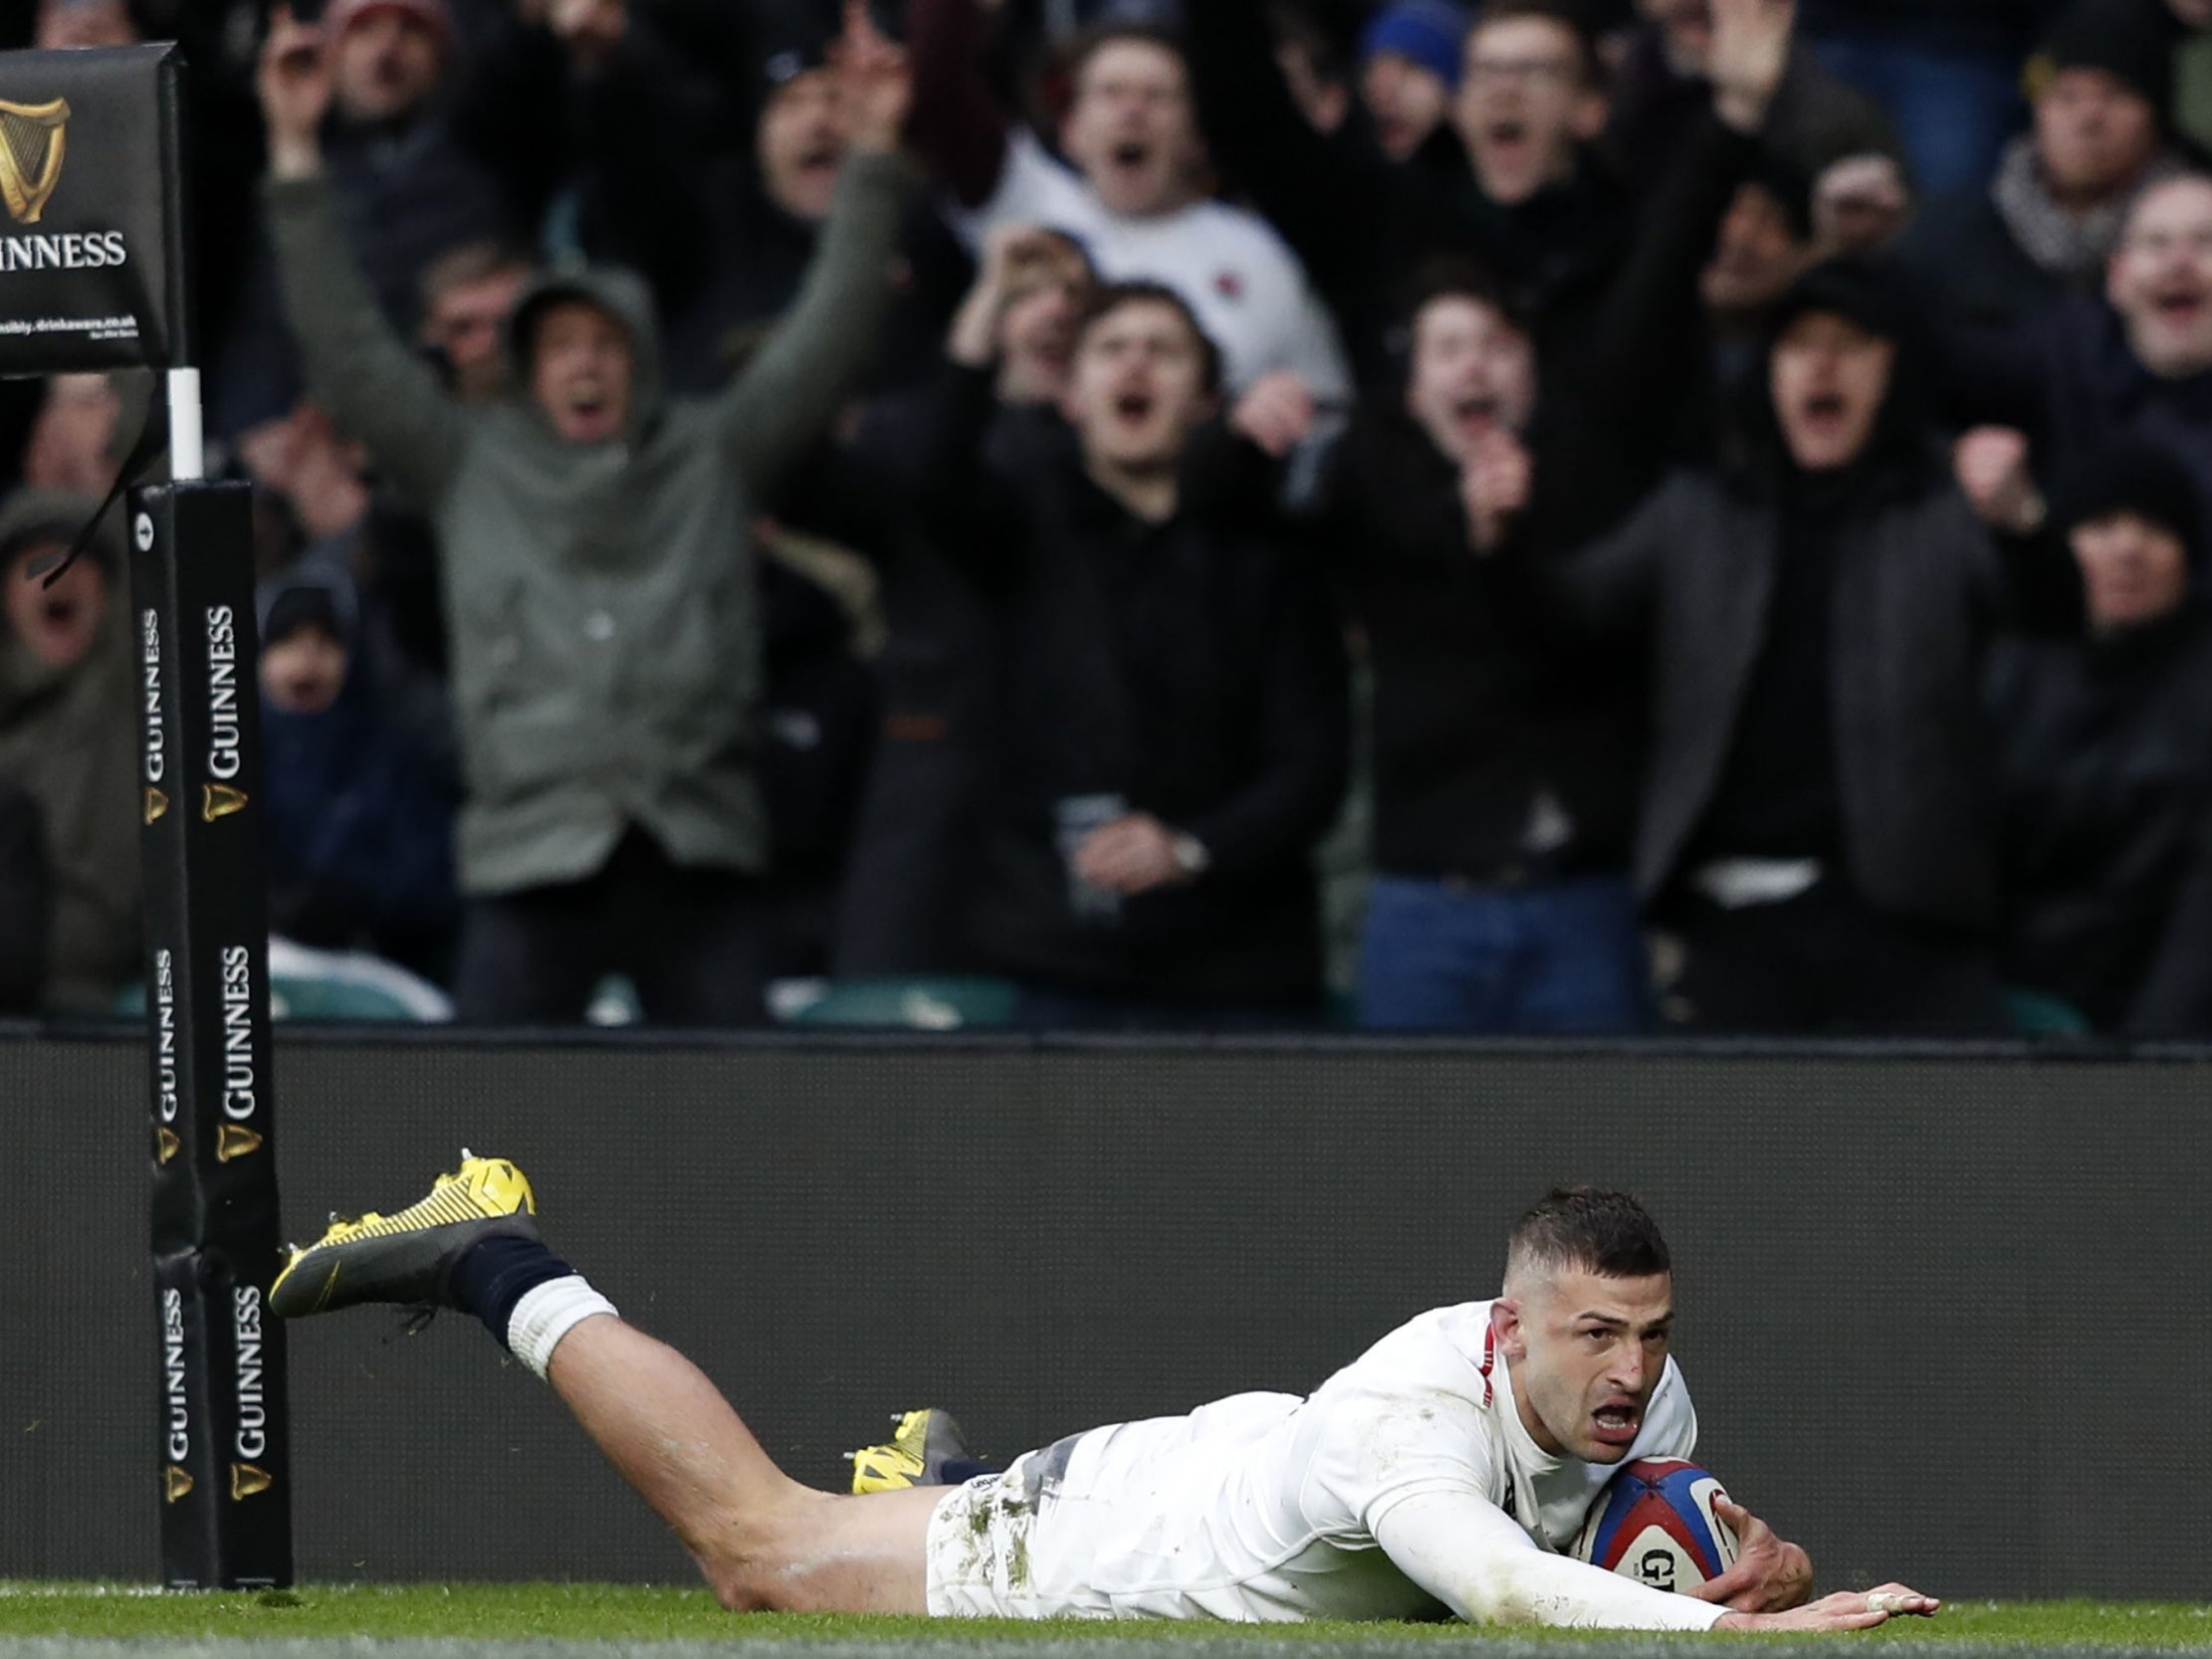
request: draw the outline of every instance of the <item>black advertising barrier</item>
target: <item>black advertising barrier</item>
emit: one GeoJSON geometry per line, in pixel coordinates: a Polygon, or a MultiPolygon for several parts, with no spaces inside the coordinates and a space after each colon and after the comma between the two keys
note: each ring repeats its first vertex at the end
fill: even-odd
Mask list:
{"type": "Polygon", "coordinates": [[[181,159],[182,59],[173,45],[0,54],[0,375],[21,376],[138,366],[165,368],[190,362],[181,159]]]}
{"type": "Polygon", "coordinates": [[[260,854],[258,700],[250,489],[205,484],[189,295],[183,58],[170,44],[122,49],[0,54],[0,376],[143,367],[166,371],[172,483],[130,497],[131,588],[142,697],[142,802],[153,1123],[151,1239],[159,1373],[157,1459],[163,1581],[175,1589],[288,1585],[294,1573],[283,1334],[262,1312],[280,1252],[266,968],[266,905],[260,854]]]}
{"type": "Polygon", "coordinates": [[[251,565],[241,553],[251,537],[251,487],[196,484],[135,491],[130,518],[143,739],[141,775],[147,879],[148,1002],[154,1099],[152,1235],[162,1355],[160,1467],[163,1578],[170,1587],[254,1587],[291,1582],[290,1464],[282,1327],[262,1314],[281,1245],[274,1160],[265,897],[260,861],[258,697],[251,565]]]}

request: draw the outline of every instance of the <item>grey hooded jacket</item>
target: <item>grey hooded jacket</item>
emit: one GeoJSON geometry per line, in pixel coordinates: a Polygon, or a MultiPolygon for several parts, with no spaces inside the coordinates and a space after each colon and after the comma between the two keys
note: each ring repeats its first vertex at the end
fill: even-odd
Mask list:
{"type": "Polygon", "coordinates": [[[635,276],[604,270],[543,278],[517,307],[518,325],[544,301],[568,295],[596,303],[629,330],[635,362],[628,429],[619,440],[587,447],[563,442],[530,400],[521,326],[510,329],[515,381],[505,401],[469,410],[448,399],[430,370],[389,329],[352,263],[330,187],[323,179],[272,181],[265,188],[291,324],[301,344],[312,394],[433,519],[441,537],[465,787],[458,853],[463,891],[482,896],[579,880],[597,872],[630,824],[642,828],[681,866],[754,870],[764,865],[769,837],[751,766],[762,654],[749,528],[762,491],[817,438],[867,365],[888,303],[905,168],[895,156],[858,154],[849,159],[817,254],[794,306],[745,372],[714,400],[668,400],[663,393],[650,296],[635,276]]]}

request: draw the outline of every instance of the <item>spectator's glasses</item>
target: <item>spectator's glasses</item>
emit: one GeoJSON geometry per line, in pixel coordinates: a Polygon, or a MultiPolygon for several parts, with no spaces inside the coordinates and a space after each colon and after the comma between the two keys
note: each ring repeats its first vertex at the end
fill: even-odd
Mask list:
{"type": "Polygon", "coordinates": [[[1475,84],[1486,82],[1571,87],[1579,80],[1577,66],[1557,59],[1507,59],[1476,56],[1465,62],[1465,81],[1475,84]]]}

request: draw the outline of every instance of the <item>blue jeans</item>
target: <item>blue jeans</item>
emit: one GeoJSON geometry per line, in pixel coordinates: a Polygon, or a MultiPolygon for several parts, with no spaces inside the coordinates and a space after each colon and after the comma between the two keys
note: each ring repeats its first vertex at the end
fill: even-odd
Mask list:
{"type": "Polygon", "coordinates": [[[1876,34],[1822,34],[1812,42],[1817,58],[1831,73],[1880,104],[1895,123],[1921,198],[1986,187],[1993,180],[2005,141],[2020,124],[2024,113],[2020,85],[2022,65],[2009,55],[1944,50],[1886,40],[1876,34]]]}
{"type": "Polygon", "coordinates": [[[1469,890],[1427,879],[1378,876],[1362,946],[1359,1019],[1365,1028],[1482,1033],[1627,1033],[1645,1026],[1648,1005],[1644,950],[1633,894],[1625,878],[1590,877],[1516,889],[1469,890]]]}

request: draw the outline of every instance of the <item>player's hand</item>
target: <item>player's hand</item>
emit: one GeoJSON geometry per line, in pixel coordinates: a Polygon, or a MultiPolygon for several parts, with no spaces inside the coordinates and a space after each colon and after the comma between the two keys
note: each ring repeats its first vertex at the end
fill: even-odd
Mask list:
{"type": "Polygon", "coordinates": [[[1786,67],[1795,17],[1795,0],[1711,0],[1712,35],[1707,57],[1707,75],[1712,84],[1715,112],[1723,121],[1741,131],[1755,132],[1763,123],[1786,67]]]}
{"type": "Polygon", "coordinates": [[[301,177],[321,171],[320,128],[332,103],[332,87],[328,40],[322,28],[296,20],[287,4],[274,9],[257,70],[257,88],[268,130],[272,171],[279,177],[301,177]]]}
{"type": "Polygon", "coordinates": [[[913,80],[907,52],[887,37],[871,19],[865,0],[846,0],[843,10],[843,33],[830,49],[829,62],[851,145],[855,150],[885,152],[898,148],[912,103],[913,80]]]}
{"type": "Polygon", "coordinates": [[[1131,897],[1155,888],[1182,883],[1192,878],[1176,858],[1174,833],[1150,814],[1132,813],[1099,827],[1086,836],[1076,849],[1073,860],[1074,875],[1087,884],[1131,897]]]}
{"type": "Polygon", "coordinates": [[[2029,535],[2041,527],[2047,511],[2029,468],[2030,441],[2019,431],[2001,427],[1977,427],[1960,436],[1954,448],[1954,467],[1959,486],[1976,513],[1993,527],[2010,534],[2029,535]]]}
{"type": "Polygon", "coordinates": [[[1932,1616],[1940,1609],[1940,1600],[1894,1582],[1867,1591],[1837,1592],[1792,1610],[1769,1613],[1730,1612],[1720,1617],[1713,1629],[1742,1631],[1835,1631],[1871,1628],[1898,1615],[1932,1616]]]}
{"type": "Polygon", "coordinates": [[[1809,1555],[1800,1547],[1781,1540],[1768,1525],[1724,1496],[1715,1496],[1714,1509],[1737,1536],[1737,1559],[1726,1571],[1687,1592],[1692,1596],[1746,1613],[1769,1613],[1797,1607],[1809,1600],[1813,1574],[1809,1555]]]}
{"type": "Polygon", "coordinates": [[[1278,461],[1307,438],[1313,429],[1316,407],[1312,391],[1295,371],[1277,370],[1258,378],[1238,401],[1229,419],[1230,428],[1278,461]]]}
{"type": "Polygon", "coordinates": [[[1492,431],[1477,439],[1460,476],[1460,494],[1467,520],[1470,545],[1479,555],[1495,552],[1504,542],[1513,518],[1527,507],[1533,491],[1533,462],[1525,446],[1508,432],[1492,431]]]}

